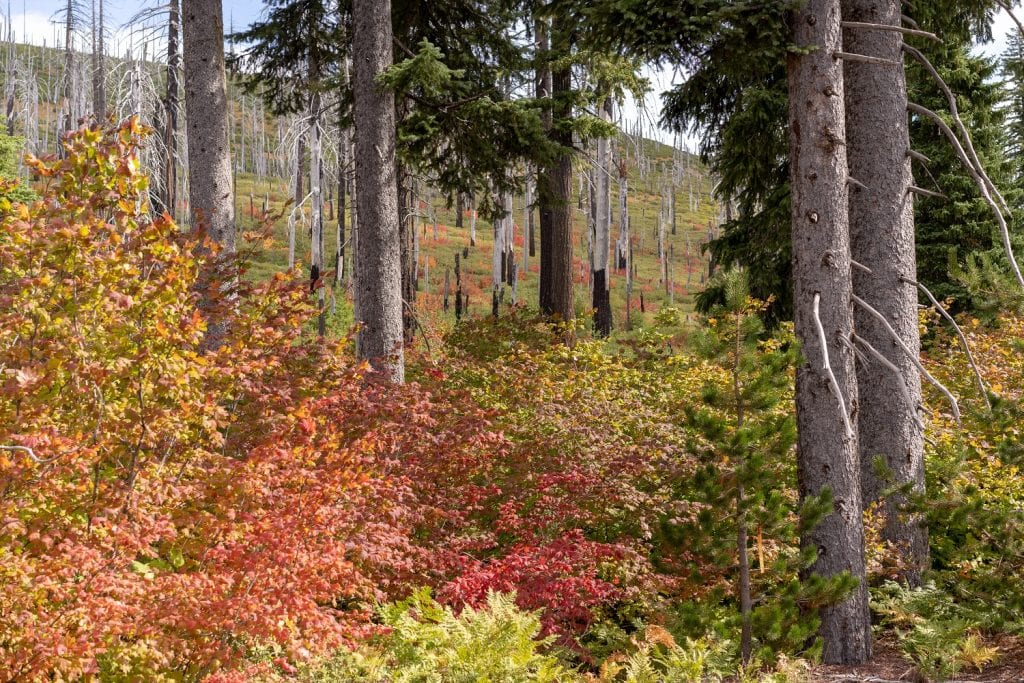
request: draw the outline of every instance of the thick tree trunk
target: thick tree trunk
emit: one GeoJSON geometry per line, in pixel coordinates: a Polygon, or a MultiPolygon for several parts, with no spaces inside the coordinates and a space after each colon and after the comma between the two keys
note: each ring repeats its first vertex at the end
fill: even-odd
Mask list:
{"type": "MultiPolygon", "coordinates": [[[[854,292],[881,313],[915,354],[920,346],[917,310],[917,290],[901,278],[916,280],[913,205],[908,188],[912,183],[907,116],[907,95],[899,32],[847,27],[844,31],[844,50],[898,62],[899,67],[853,62],[844,62],[847,155],[850,175],[868,188],[850,188],[849,213],[852,258],[873,272],[854,271],[854,292]]],[[[915,422],[921,397],[921,380],[916,366],[872,315],[859,308],[855,312],[856,332],[900,369],[899,377],[878,362],[859,364],[857,374],[860,394],[859,431],[862,496],[865,507],[879,500],[888,483],[879,476],[874,460],[881,458],[892,477],[891,485],[910,485],[915,494],[924,492],[923,435],[915,422]],[[914,405],[906,405],[898,383],[904,383],[914,405]]],[[[929,555],[927,533],[922,518],[905,513],[906,495],[896,493],[886,498],[884,537],[898,548],[904,568],[903,577],[910,585],[919,585],[929,555]]],[[[899,26],[902,18],[899,0],[842,0],[844,20],[899,26]]]]}
{"type": "Polygon", "coordinates": [[[400,256],[398,195],[396,182],[394,97],[391,92],[378,87],[376,80],[392,63],[391,0],[353,0],[354,119],[357,132],[355,150],[359,239],[356,248],[356,283],[355,290],[360,326],[357,342],[359,354],[396,383],[404,382],[404,364],[402,322],[402,277],[400,256]]]}
{"type": "MultiPolygon", "coordinates": [[[[555,103],[551,109],[551,127],[549,135],[553,141],[563,146],[564,150],[551,165],[538,174],[538,195],[540,202],[540,219],[541,242],[540,304],[541,312],[547,315],[556,315],[566,321],[574,318],[572,271],[572,216],[571,195],[572,165],[569,150],[572,143],[571,134],[555,126],[553,122],[568,119],[572,114],[566,97],[572,88],[570,68],[566,65],[551,71],[551,97],[555,103]]],[[[552,26],[553,43],[559,51],[568,49],[568,35],[557,26],[552,26]]]]}
{"type": "Polygon", "coordinates": [[[831,490],[835,509],[801,538],[802,547],[815,549],[818,557],[808,572],[826,577],[848,572],[861,583],[847,599],[821,610],[822,657],[826,663],[856,664],[870,659],[872,649],[865,569],[859,462],[855,429],[858,401],[853,352],[847,347],[853,331],[852,288],[848,225],[842,65],[832,54],[841,50],[840,0],[809,0],[792,14],[795,44],[816,49],[806,54],[791,54],[788,64],[792,201],[795,328],[806,362],[797,370],[796,392],[798,432],[798,481],[801,500],[831,490]]]}
{"type": "MultiPolygon", "coordinates": [[[[347,184],[348,164],[350,156],[348,133],[343,124],[343,116],[339,113],[340,156],[338,166],[337,189],[338,203],[334,285],[336,289],[341,286],[345,275],[347,190],[347,184]]],[[[346,59],[344,74],[345,84],[348,85],[348,64],[346,59]]]]}
{"type": "Polygon", "coordinates": [[[185,84],[189,169],[189,190],[193,229],[204,224],[210,237],[229,253],[235,251],[235,223],[231,164],[228,131],[228,116],[224,59],[222,5],[220,0],[182,0],[184,70],[189,76],[185,84]]]}

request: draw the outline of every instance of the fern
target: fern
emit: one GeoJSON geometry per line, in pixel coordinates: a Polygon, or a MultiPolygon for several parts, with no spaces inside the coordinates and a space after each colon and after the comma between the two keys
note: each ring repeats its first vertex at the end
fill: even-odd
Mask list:
{"type": "Polygon", "coordinates": [[[541,654],[540,650],[550,643],[550,638],[540,639],[541,625],[538,613],[523,611],[516,607],[514,594],[489,593],[485,606],[478,610],[467,607],[459,615],[434,601],[428,589],[421,589],[403,601],[386,606],[380,610],[381,621],[392,630],[374,648],[342,653],[307,673],[306,680],[312,683],[340,683],[350,681],[405,683],[551,683],[573,679],[574,675],[563,667],[555,657],[541,654]]]}

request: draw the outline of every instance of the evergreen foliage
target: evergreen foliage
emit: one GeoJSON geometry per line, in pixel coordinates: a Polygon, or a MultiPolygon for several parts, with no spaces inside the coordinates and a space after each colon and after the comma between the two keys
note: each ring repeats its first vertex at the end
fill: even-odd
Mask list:
{"type": "MultiPolygon", "coordinates": [[[[5,132],[0,131],[0,181],[7,181],[0,185],[0,202],[23,203],[33,201],[39,197],[35,192],[20,181],[19,158],[24,152],[24,138],[9,135],[5,132]]],[[[4,205],[0,205],[1,211],[4,205]]]]}
{"type": "Polygon", "coordinates": [[[1012,164],[1013,179],[1019,183],[1024,177],[1024,38],[1017,32],[1010,35],[1007,41],[1007,47],[1001,56],[1000,71],[1005,89],[1006,107],[1005,111],[1006,125],[1006,139],[1004,150],[1007,161],[1012,164]]]}
{"type": "MultiPolygon", "coordinates": [[[[799,517],[804,528],[811,528],[832,508],[829,496],[805,501],[802,511],[792,494],[796,475],[792,454],[797,432],[788,399],[797,352],[795,342],[785,329],[767,339],[760,316],[766,305],[749,298],[745,271],[733,270],[719,274],[714,284],[724,292],[725,305],[715,305],[701,330],[691,338],[695,349],[717,372],[709,374],[701,392],[701,401],[686,408],[687,423],[696,436],[689,447],[699,454],[700,466],[682,497],[695,502],[701,509],[694,524],[675,524],[665,519],[660,530],[672,545],[707,548],[720,568],[735,566],[737,533],[754,541],[750,553],[758,561],[751,577],[754,607],[750,619],[756,650],[755,659],[771,662],[779,652],[799,651],[813,642],[818,623],[808,612],[843,598],[858,583],[849,576],[800,582],[797,575],[813,563],[814,555],[795,551],[799,517]],[[729,377],[724,383],[718,371],[729,377]]],[[[732,568],[723,576],[738,596],[743,577],[732,568]]],[[[741,615],[734,613],[716,625],[730,624],[729,637],[734,638],[741,615]]],[[[710,622],[690,622],[698,631],[715,627],[710,622]]],[[[690,613],[690,620],[701,613],[699,606],[690,613]]]]}
{"type": "MultiPolygon", "coordinates": [[[[913,148],[931,159],[926,165],[915,162],[914,173],[917,185],[945,194],[943,198],[915,197],[918,280],[927,285],[939,300],[949,297],[956,299],[958,308],[976,306],[965,283],[954,278],[956,263],[974,254],[986,253],[997,264],[1005,264],[1006,260],[992,211],[979,194],[977,186],[947,140],[933,121],[911,116],[910,131],[913,148]]],[[[957,106],[983,166],[1012,207],[1017,206],[1022,194],[1013,186],[1011,166],[1002,151],[1006,140],[1006,121],[1000,105],[1004,97],[1003,88],[995,77],[997,65],[987,57],[970,55],[969,43],[947,40],[942,43],[919,46],[957,98],[957,106]]],[[[948,118],[948,103],[939,86],[916,61],[907,60],[908,99],[948,118]]]]}

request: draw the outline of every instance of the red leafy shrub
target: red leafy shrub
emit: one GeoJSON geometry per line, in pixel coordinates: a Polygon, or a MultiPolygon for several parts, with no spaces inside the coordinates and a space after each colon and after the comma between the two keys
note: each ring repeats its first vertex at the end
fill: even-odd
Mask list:
{"type": "Polygon", "coordinates": [[[478,604],[488,590],[516,591],[521,607],[544,610],[545,629],[569,638],[585,631],[595,616],[642,597],[696,589],[684,579],[704,569],[699,554],[661,545],[658,527],[666,520],[692,519],[695,511],[676,495],[676,484],[694,471],[689,446],[680,430],[682,405],[703,381],[700,368],[607,356],[596,343],[566,348],[548,328],[521,317],[462,325],[454,335],[445,371],[410,367],[421,380],[398,388],[378,381],[343,351],[344,344],[304,337],[303,324],[315,315],[305,281],[291,273],[256,282],[243,276],[245,257],[221,256],[197,236],[182,234],[169,218],[146,213],[147,183],[135,157],[145,131],[133,120],[113,130],[85,129],[72,136],[67,159],[30,162],[43,184],[41,201],[17,208],[0,203],[0,617],[0,677],[31,681],[96,675],[108,680],[159,680],[162,676],[242,680],[255,658],[292,664],[373,632],[373,605],[427,583],[452,604],[478,604]],[[211,320],[219,324],[216,349],[203,342],[211,320]]]}
{"type": "Polygon", "coordinates": [[[617,579],[602,578],[608,565],[623,559],[625,551],[617,545],[596,543],[585,538],[580,530],[573,530],[562,538],[539,544],[518,544],[490,561],[470,561],[461,575],[443,587],[438,596],[439,600],[478,607],[486,603],[488,592],[517,592],[517,605],[528,610],[544,609],[545,635],[552,632],[567,635],[583,633],[592,623],[596,609],[624,596],[617,579]]]}
{"type": "MultiPolygon", "coordinates": [[[[193,679],[225,669],[252,652],[271,645],[294,659],[327,650],[368,631],[374,602],[438,577],[425,530],[459,522],[454,510],[420,505],[411,475],[422,490],[458,475],[461,462],[486,456],[488,445],[500,441],[474,413],[436,405],[422,388],[379,385],[334,345],[302,337],[302,323],[314,315],[304,282],[285,274],[255,284],[240,276],[241,260],[215,257],[215,247],[181,233],[168,217],[145,213],[147,182],[135,158],[144,131],[134,119],[113,130],[89,129],[74,134],[66,160],[32,160],[33,170],[44,179],[43,199],[29,206],[0,208],[0,497],[0,675],[19,680],[81,677],[152,679],[169,670],[193,679]],[[216,350],[203,349],[208,318],[222,323],[216,350]],[[445,462],[443,473],[429,474],[437,462],[445,462]]],[[[473,499],[474,485],[459,486],[456,478],[460,504],[473,499]]]]}

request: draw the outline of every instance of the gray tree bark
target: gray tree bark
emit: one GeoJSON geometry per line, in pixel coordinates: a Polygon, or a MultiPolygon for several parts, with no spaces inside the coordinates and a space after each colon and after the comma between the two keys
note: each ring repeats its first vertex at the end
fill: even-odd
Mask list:
{"type": "MultiPolygon", "coordinates": [[[[539,305],[544,315],[557,315],[566,321],[574,318],[572,271],[572,208],[570,203],[572,166],[570,153],[566,151],[559,155],[552,164],[538,169],[538,191],[541,240],[539,305]]],[[[546,75],[538,77],[538,95],[544,91],[551,96],[556,104],[550,108],[551,114],[546,121],[551,139],[568,150],[572,143],[571,135],[553,124],[571,116],[570,106],[564,99],[572,88],[570,67],[566,65],[550,71],[550,90],[545,90],[546,85],[540,85],[540,81],[546,80],[546,75]]],[[[557,52],[568,48],[568,36],[562,27],[555,25],[550,28],[551,42],[557,52]]]]}
{"type": "Polygon", "coordinates": [[[227,252],[235,251],[235,225],[224,58],[222,5],[220,0],[182,0],[183,64],[188,77],[185,81],[185,94],[189,168],[189,189],[193,229],[201,223],[207,227],[209,236],[227,252]]]}
{"type": "Polygon", "coordinates": [[[354,31],[353,35],[355,150],[357,192],[355,198],[359,218],[356,251],[355,299],[360,323],[357,344],[359,354],[394,382],[404,382],[401,274],[398,198],[396,179],[395,145],[396,139],[394,96],[391,92],[378,87],[376,79],[392,62],[391,0],[353,0],[354,31]]]}
{"type": "MultiPolygon", "coordinates": [[[[886,317],[903,340],[915,353],[920,349],[916,289],[901,278],[916,280],[913,204],[908,187],[913,184],[907,116],[907,96],[900,33],[875,29],[845,28],[843,50],[898,62],[898,67],[849,61],[844,63],[847,156],[850,175],[868,188],[850,188],[849,213],[852,258],[873,272],[853,272],[854,292],[886,317]]],[[[880,363],[859,363],[857,374],[860,394],[859,431],[862,497],[865,508],[880,499],[887,484],[909,485],[916,494],[924,492],[923,436],[915,420],[921,399],[921,379],[916,366],[872,315],[859,308],[855,312],[856,332],[900,369],[898,377],[880,363]],[[878,475],[875,459],[881,458],[893,480],[888,483],[878,475]],[[914,404],[908,406],[897,383],[904,383],[914,404]]],[[[929,557],[927,531],[921,518],[904,512],[907,496],[897,492],[884,500],[885,524],[882,537],[895,545],[904,566],[903,579],[912,585],[918,585],[929,557]]],[[[901,22],[900,0],[842,0],[844,20],[899,26],[901,22]]]]}
{"type": "Polygon", "coordinates": [[[177,112],[179,97],[178,72],[180,65],[180,56],[178,46],[180,17],[178,0],[170,0],[168,7],[168,19],[166,89],[164,104],[163,119],[164,156],[163,160],[163,185],[161,199],[165,210],[172,216],[176,216],[177,156],[177,131],[178,127],[177,112]]]}
{"type": "Polygon", "coordinates": [[[77,113],[74,100],[77,73],[74,46],[74,35],[75,31],[74,18],[74,5],[73,0],[67,0],[65,12],[65,54],[63,80],[63,93],[64,107],[62,128],[57,137],[57,151],[59,157],[64,158],[66,154],[63,144],[69,132],[76,127],[77,113]]]}
{"type": "Polygon", "coordinates": [[[105,46],[104,0],[93,0],[92,7],[92,46],[93,112],[100,124],[106,118],[105,63],[104,44],[105,46]]]}
{"type": "Polygon", "coordinates": [[[818,47],[807,54],[792,54],[788,61],[795,329],[806,361],[797,369],[796,400],[798,431],[798,482],[801,501],[831,489],[835,509],[801,538],[801,546],[813,548],[818,554],[808,573],[828,577],[848,572],[861,583],[846,600],[821,609],[822,657],[826,663],[858,664],[870,658],[872,649],[865,569],[859,462],[855,427],[858,399],[853,353],[847,345],[853,331],[852,288],[848,225],[842,65],[832,54],[841,50],[840,0],[809,0],[793,13],[794,41],[800,47],[818,47]]]}

